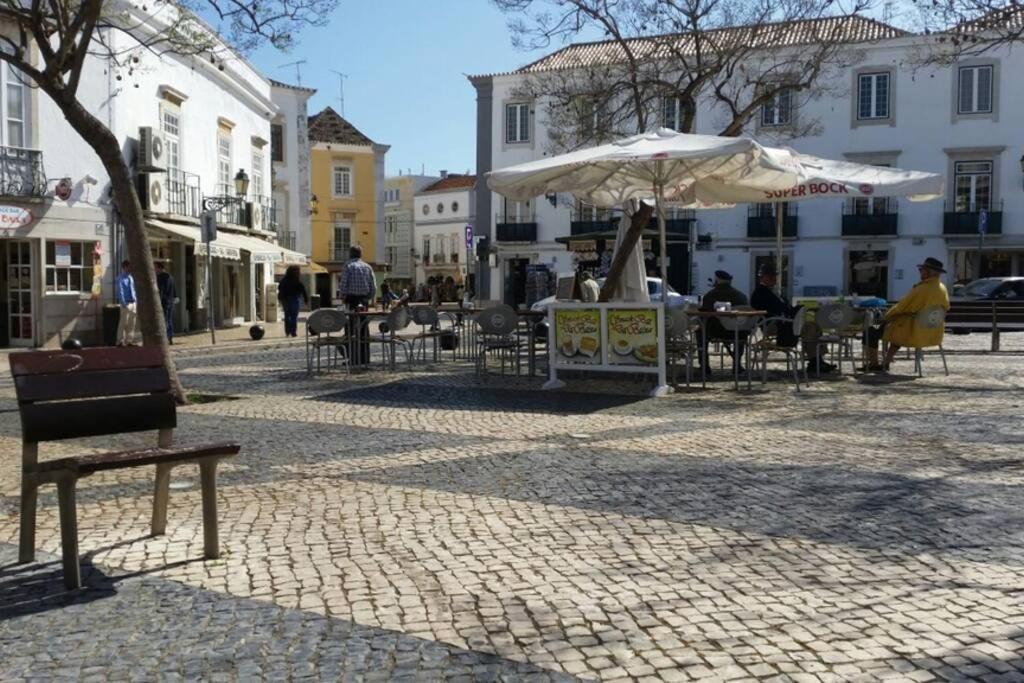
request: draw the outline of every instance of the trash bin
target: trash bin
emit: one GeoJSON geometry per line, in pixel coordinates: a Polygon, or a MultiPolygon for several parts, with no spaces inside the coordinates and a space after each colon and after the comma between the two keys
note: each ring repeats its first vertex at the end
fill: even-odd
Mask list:
{"type": "Polygon", "coordinates": [[[117,337],[120,315],[120,307],[116,304],[105,304],[102,310],[102,340],[104,346],[115,346],[117,343],[117,337]]]}
{"type": "Polygon", "coordinates": [[[320,295],[314,294],[309,297],[309,302],[310,310],[313,311],[318,310],[321,306],[321,300],[320,295]]]}

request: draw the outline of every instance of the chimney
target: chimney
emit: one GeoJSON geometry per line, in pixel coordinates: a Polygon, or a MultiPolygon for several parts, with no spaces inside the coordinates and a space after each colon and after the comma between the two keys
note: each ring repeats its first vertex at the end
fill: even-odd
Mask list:
{"type": "Polygon", "coordinates": [[[440,175],[441,179],[446,179],[448,176],[448,171],[444,169],[440,169],[440,175]]]}

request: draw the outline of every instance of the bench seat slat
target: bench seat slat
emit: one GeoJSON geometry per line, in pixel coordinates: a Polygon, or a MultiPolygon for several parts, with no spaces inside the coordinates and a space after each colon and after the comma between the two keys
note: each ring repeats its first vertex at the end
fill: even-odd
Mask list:
{"type": "Polygon", "coordinates": [[[23,375],[15,378],[16,388],[19,401],[26,402],[58,400],[166,392],[170,390],[169,378],[165,367],[152,368],[122,369],[83,373],[32,375],[23,375]]]}
{"type": "Polygon", "coordinates": [[[13,376],[79,373],[85,373],[103,370],[110,370],[161,367],[163,363],[160,348],[155,346],[143,346],[139,347],[102,347],[70,351],[59,350],[51,351],[33,351],[10,354],[9,360],[13,376]]]}
{"type": "Polygon", "coordinates": [[[212,456],[232,457],[240,451],[240,444],[225,442],[224,443],[202,444],[177,447],[140,449],[62,458],[39,463],[37,472],[50,472],[68,469],[81,477],[95,472],[156,464],[164,464],[212,456]]]}
{"type": "Polygon", "coordinates": [[[32,443],[82,437],[176,428],[175,399],[170,393],[122,397],[78,400],[61,402],[23,403],[20,408],[23,440],[32,443]]]}

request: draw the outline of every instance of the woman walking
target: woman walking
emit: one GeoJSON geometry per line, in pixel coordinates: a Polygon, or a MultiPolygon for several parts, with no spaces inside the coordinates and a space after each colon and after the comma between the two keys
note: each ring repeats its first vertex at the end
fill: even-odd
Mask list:
{"type": "Polygon", "coordinates": [[[308,294],[300,278],[300,271],[298,266],[289,266],[278,287],[278,298],[281,302],[284,313],[285,331],[286,336],[297,337],[297,321],[301,301],[308,302],[308,294]]]}

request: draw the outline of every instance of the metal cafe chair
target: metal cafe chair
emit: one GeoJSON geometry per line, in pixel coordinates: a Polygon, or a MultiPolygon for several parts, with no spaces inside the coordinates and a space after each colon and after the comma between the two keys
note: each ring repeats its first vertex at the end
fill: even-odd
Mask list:
{"type": "Polygon", "coordinates": [[[306,322],[306,330],[305,343],[307,366],[307,372],[313,373],[313,356],[316,355],[316,371],[320,373],[322,351],[326,348],[328,352],[328,368],[341,364],[345,365],[346,372],[350,372],[350,366],[346,344],[347,338],[345,334],[347,314],[339,310],[327,308],[321,308],[311,313],[306,322]]]}
{"type": "MultiPolygon", "coordinates": [[[[734,334],[734,347],[733,352],[737,355],[734,359],[734,378],[736,389],[739,389],[739,375],[738,370],[741,359],[738,355],[737,341],[743,339],[744,335],[750,340],[750,333],[758,327],[761,317],[754,315],[739,316],[719,315],[716,316],[724,329],[734,334]]],[[[749,390],[752,382],[752,367],[749,361],[750,355],[750,347],[748,342],[746,349],[748,357],[746,370],[749,390]]],[[[734,310],[754,310],[747,306],[734,307],[734,310]]]]}
{"type": "Polygon", "coordinates": [[[422,305],[410,307],[411,321],[420,327],[420,331],[411,338],[412,354],[415,360],[417,343],[419,341],[422,361],[427,362],[427,340],[433,340],[433,359],[436,363],[439,359],[439,339],[443,334],[440,328],[440,319],[438,311],[432,307],[422,305]]]}
{"type": "MultiPolygon", "coordinates": [[[[849,360],[851,367],[851,372],[856,373],[856,362],[853,350],[853,342],[858,336],[860,332],[851,332],[850,328],[855,323],[856,313],[852,307],[844,303],[826,303],[817,310],[815,316],[815,322],[822,333],[816,343],[827,345],[831,352],[841,373],[844,358],[849,360]]],[[[820,360],[821,354],[816,356],[820,360]]]]}
{"type": "Polygon", "coordinates": [[[399,306],[388,313],[386,320],[378,324],[378,333],[369,335],[369,342],[381,344],[382,350],[382,366],[395,372],[396,364],[397,349],[401,348],[405,353],[410,372],[412,368],[412,343],[407,339],[401,337],[397,334],[407,328],[411,321],[411,316],[407,306],[399,306]]]}
{"type": "Polygon", "coordinates": [[[515,310],[507,305],[499,305],[484,310],[475,316],[475,322],[479,330],[476,368],[477,374],[486,374],[488,353],[498,353],[501,360],[501,372],[504,376],[505,358],[511,354],[516,370],[516,374],[520,375],[520,348],[523,342],[516,334],[519,321],[515,310]]]}
{"type": "MultiPolygon", "coordinates": [[[[678,360],[685,360],[685,376],[686,386],[690,387],[695,356],[699,356],[700,348],[697,332],[700,326],[699,319],[689,316],[685,310],[677,308],[667,310],[665,315],[666,337],[666,360],[672,370],[672,385],[678,385],[678,360]]],[[[702,387],[706,388],[706,373],[702,371],[702,387]]]]}
{"type": "Polygon", "coordinates": [[[800,310],[793,319],[779,316],[766,318],[762,321],[760,328],[760,338],[751,345],[751,357],[761,365],[762,383],[767,383],[767,369],[769,354],[775,352],[784,354],[787,366],[787,373],[791,372],[796,390],[800,392],[800,369],[803,365],[803,382],[809,386],[809,380],[803,359],[804,355],[802,336],[805,319],[804,312],[800,310]],[[796,343],[793,347],[779,345],[777,338],[779,326],[791,324],[796,343]]]}
{"type": "MultiPolygon", "coordinates": [[[[920,328],[927,329],[935,329],[942,328],[945,323],[946,312],[944,308],[937,305],[925,307],[915,315],[915,325],[920,328]]],[[[923,347],[914,347],[914,352],[915,371],[919,378],[923,376],[922,366],[923,358],[923,347]]],[[[945,375],[949,375],[948,365],[942,344],[938,344],[939,353],[943,363],[945,375]]]]}

